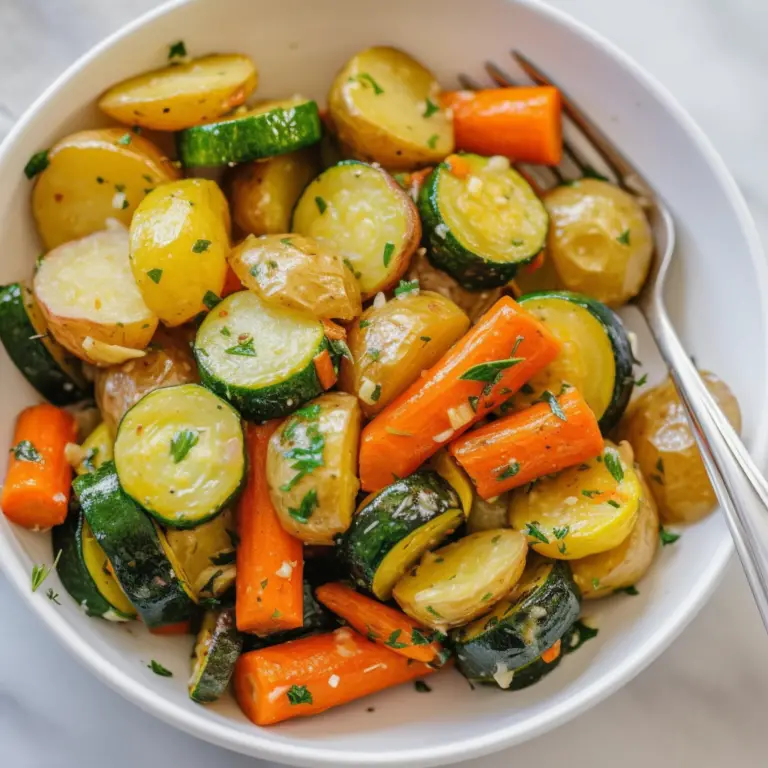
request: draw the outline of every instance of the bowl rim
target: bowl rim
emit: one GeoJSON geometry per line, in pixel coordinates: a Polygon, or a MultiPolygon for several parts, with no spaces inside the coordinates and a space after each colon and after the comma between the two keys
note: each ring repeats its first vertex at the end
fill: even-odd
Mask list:
{"type": "MultiPolygon", "coordinates": [[[[230,750],[296,765],[356,766],[362,762],[369,766],[402,765],[404,760],[413,765],[442,765],[483,756],[538,736],[576,717],[617,691],[654,661],[696,616],[721,579],[734,548],[730,535],[722,540],[702,577],[682,605],[643,647],[624,657],[609,674],[575,691],[570,697],[529,720],[443,746],[373,752],[319,747],[263,739],[258,725],[250,733],[239,733],[204,716],[167,701],[112,665],[77,634],[76,629],[55,611],[45,610],[44,601],[32,599],[27,571],[9,564],[23,560],[23,550],[4,519],[0,528],[0,563],[13,586],[69,652],[108,686],[149,713],[191,735],[230,750]]],[[[759,297],[764,333],[768,333],[768,268],[757,229],[742,194],[718,152],[696,122],[661,83],[612,42],[573,16],[540,0],[506,0],[538,12],[603,51],[642,83],[668,110],[700,152],[732,206],[748,247],[748,254],[760,286],[759,297]]],[[[115,43],[176,9],[200,0],[169,0],[119,28],[77,59],[34,100],[0,145],[0,166],[7,160],[17,140],[36,117],[38,111],[64,83],[76,76],[115,43]]],[[[768,407],[761,414],[749,451],[761,468],[765,466],[768,449],[768,407]]]]}

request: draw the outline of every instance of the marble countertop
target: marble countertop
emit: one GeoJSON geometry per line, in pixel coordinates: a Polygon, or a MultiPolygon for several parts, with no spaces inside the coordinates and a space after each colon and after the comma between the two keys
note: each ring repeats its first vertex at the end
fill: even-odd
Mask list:
{"type": "MultiPolygon", "coordinates": [[[[499,768],[513,764],[566,765],[578,754],[578,763],[593,768],[644,768],[648,766],[718,768],[732,763],[744,768],[765,767],[765,703],[768,699],[768,668],[765,637],[739,564],[734,561],[711,601],[674,644],[650,668],[614,696],[562,728],[512,750],[466,764],[466,768],[499,768]]],[[[668,87],[706,131],[724,157],[746,197],[768,249],[768,191],[764,182],[768,156],[768,102],[761,97],[768,65],[768,4],[757,0],[549,0],[616,42],[668,87]]],[[[0,612],[6,617],[0,637],[0,764],[8,768],[133,767],[138,765],[237,768],[266,764],[204,743],[152,719],[84,671],[47,632],[0,574],[0,612]]],[[[158,0],[0,0],[0,137],[39,92],[85,50],[129,19],[158,4],[158,0]]]]}

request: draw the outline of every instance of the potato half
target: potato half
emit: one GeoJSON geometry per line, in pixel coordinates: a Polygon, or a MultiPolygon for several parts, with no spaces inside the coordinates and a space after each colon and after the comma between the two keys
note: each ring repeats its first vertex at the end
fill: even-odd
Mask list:
{"type": "Polygon", "coordinates": [[[47,254],[40,264],[34,278],[33,289],[37,301],[56,340],[79,358],[98,366],[115,364],[143,354],[142,350],[150,343],[159,319],[146,305],[132,275],[129,261],[128,234],[122,226],[117,226],[60,246],[47,254]]]}

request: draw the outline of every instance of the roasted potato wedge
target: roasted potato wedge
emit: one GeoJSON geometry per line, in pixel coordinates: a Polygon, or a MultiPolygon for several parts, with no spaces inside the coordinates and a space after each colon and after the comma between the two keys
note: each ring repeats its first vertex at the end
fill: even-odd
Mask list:
{"type": "Polygon", "coordinates": [[[229,253],[229,264],[244,286],[259,295],[263,300],[296,310],[309,312],[317,317],[351,320],[361,314],[362,308],[359,286],[352,272],[332,246],[304,236],[283,234],[257,237],[250,235],[229,253]]]}
{"type": "Polygon", "coordinates": [[[544,203],[550,215],[551,223],[547,251],[559,278],[565,288],[591,296],[613,307],[621,306],[641,290],[650,268],[653,246],[651,229],[643,209],[634,197],[613,184],[595,179],[583,179],[568,185],[558,186],[544,197],[544,203]]]}
{"type": "Polygon", "coordinates": [[[191,337],[182,330],[167,331],[161,327],[152,339],[151,347],[142,359],[132,360],[120,365],[97,371],[94,384],[96,401],[104,420],[114,435],[124,414],[147,393],[161,387],[198,382],[199,377],[190,346],[191,337]]]}
{"type": "Polygon", "coordinates": [[[55,339],[63,346],[78,357],[97,366],[110,365],[143,355],[143,350],[150,342],[158,323],[158,318],[146,305],[131,274],[127,231],[117,223],[111,228],[62,245],[51,251],[42,259],[34,278],[33,289],[36,300],[55,339]]]}
{"type": "Polygon", "coordinates": [[[99,100],[100,109],[119,122],[162,131],[176,131],[217,118],[243,103],[256,88],[258,80],[257,71],[251,59],[244,55],[226,54],[205,56],[185,63],[177,63],[125,80],[109,89],[99,100]]]}
{"type": "Polygon", "coordinates": [[[389,169],[400,170],[438,163],[454,150],[453,124],[440,105],[438,84],[431,72],[406,53],[392,47],[373,47],[358,53],[345,64],[334,80],[328,98],[330,116],[341,142],[349,146],[358,158],[378,162],[389,169]]]}
{"type": "MultiPolygon", "coordinates": [[[[685,412],[671,380],[667,379],[660,385],[650,389],[633,401],[619,426],[618,435],[633,446],[637,462],[648,481],[662,519],[669,523],[693,523],[708,515],[716,507],[716,497],[708,477],[685,412]]],[[[708,389],[737,432],[741,427],[741,416],[738,403],[726,384],[711,372],[701,372],[708,389]]]]}
{"type": "Polygon", "coordinates": [[[433,365],[469,328],[469,318],[451,300],[431,291],[419,291],[396,297],[379,307],[372,306],[365,311],[358,322],[352,324],[348,332],[348,344],[354,361],[343,360],[339,387],[359,397],[364,415],[371,418],[417,380],[423,371],[433,365]]]}
{"type": "Polygon", "coordinates": [[[509,493],[505,493],[485,501],[479,495],[475,495],[467,523],[467,529],[469,533],[508,527],[508,519],[509,493]]]}
{"type": "Polygon", "coordinates": [[[128,226],[138,205],[147,193],[159,185],[179,178],[180,174],[158,147],[145,138],[123,128],[108,128],[83,131],[71,135],[56,143],[48,152],[48,165],[37,177],[32,194],[32,210],[40,236],[46,250],[104,229],[111,218],[128,226]]]}
{"type": "Polygon", "coordinates": [[[291,214],[296,202],[306,186],[321,171],[316,150],[308,148],[297,152],[281,155],[264,160],[245,163],[235,167],[229,179],[229,195],[231,200],[233,221],[243,233],[257,235],[285,233],[290,231],[291,214]]]}
{"type": "Polygon", "coordinates": [[[227,273],[227,256],[230,246],[230,222],[227,201],[214,181],[195,178],[169,183],[151,192],[140,204],[131,223],[130,232],[131,265],[136,282],[148,306],[170,327],[183,324],[214,304],[221,296],[227,273]]]}

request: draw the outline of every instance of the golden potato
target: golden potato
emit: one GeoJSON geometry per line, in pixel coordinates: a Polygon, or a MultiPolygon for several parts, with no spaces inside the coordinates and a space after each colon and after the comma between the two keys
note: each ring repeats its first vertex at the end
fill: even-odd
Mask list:
{"type": "Polygon", "coordinates": [[[438,84],[431,72],[406,53],[392,47],[373,47],[356,54],[341,69],[333,83],[328,98],[329,112],[340,141],[350,147],[359,159],[375,161],[394,171],[438,163],[454,150],[453,124],[440,106],[438,84]]]}
{"type": "Polygon", "coordinates": [[[234,168],[229,180],[230,197],[234,222],[245,234],[263,235],[289,232],[291,215],[294,206],[305,187],[321,171],[315,149],[307,148],[297,152],[281,155],[264,160],[240,164],[234,168]]]}
{"type": "Polygon", "coordinates": [[[301,235],[282,234],[257,237],[250,235],[229,253],[229,263],[242,284],[265,301],[296,310],[308,312],[318,317],[351,320],[361,314],[362,308],[359,286],[352,272],[332,246],[301,235]]]}
{"type": "Polygon", "coordinates": [[[645,214],[635,197],[609,182],[593,179],[582,179],[571,184],[557,187],[543,198],[551,219],[547,253],[564,287],[593,297],[613,307],[620,306],[639,293],[647,276],[651,263],[653,244],[651,229],[645,214]]]}
{"type": "MultiPolygon", "coordinates": [[[[708,477],[685,412],[670,378],[660,385],[650,389],[633,401],[619,426],[618,435],[633,446],[637,462],[649,483],[663,521],[670,523],[694,523],[708,514],[716,507],[716,497],[708,477]]],[[[741,417],[738,403],[726,384],[711,372],[701,372],[708,389],[734,428],[739,431],[741,427],[741,417]]]]}
{"type": "Polygon", "coordinates": [[[187,322],[216,302],[221,295],[227,272],[227,255],[230,249],[228,206],[222,192],[212,180],[194,178],[166,184],[150,193],[139,206],[131,223],[130,234],[131,264],[134,276],[146,303],[167,326],[175,326],[187,322]]]}
{"type": "Polygon", "coordinates": [[[145,304],[131,273],[128,249],[128,234],[121,225],[116,224],[111,228],[62,245],[49,252],[41,261],[34,278],[33,287],[35,298],[55,339],[64,347],[81,359],[98,366],[114,364],[144,354],[142,350],[148,345],[157,326],[158,319],[145,304]]]}
{"type": "Polygon", "coordinates": [[[656,503],[640,470],[635,468],[642,490],[637,519],[630,535],[616,548],[581,559],[570,561],[571,568],[574,580],[579,587],[584,599],[595,599],[612,594],[615,590],[635,585],[651,567],[659,548],[659,517],[656,503]]]}
{"type": "Polygon", "coordinates": [[[158,147],[145,138],[123,128],[108,128],[75,133],[56,143],[48,152],[48,166],[37,177],[32,194],[32,210],[44,248],[49,249],[104,229],[110,219],[115,219],[127,227],[138,205],[148,192],[159,185],[179,178],[180,174],[158,147]]]}
{"type": "Polygon", "coordinates": [[[464,334],[469,326],[469,319],[453,302],[438,294],[428,291],[411,292],[392,299],[381,307],[372,306],[365,311],[358,322],[353,323],[348,332],[348,343],[354,362],[343,360],[339,384],[340,388],[358,396],[365,415],[370,419],[418,379],[422,371],[434,365],[452,345],[464,334]]]}
{"type": "Polygon", "coordinates": [[[110,88],[99,100],[99,108],[118,121],[131,126],[136,125],[155,130],[175,131],[215,119],[243,103],[257,85],[258,77],[254,64],[247,56],[235,54],[205,56],[185,63],[174,63],[166,67],[130,78],[110,88]]]}
{"type": "Polygon", "coordinates": [[[467,525],[467,529],[470,534],[481,531],[509,527],[508,519],[509,493],[503,493],[497,497],[486,500],[475,494],[467,525]]]}
{"type": "Polygon", "coordinates": [[[100,370],[96,373],[94,385],[96,401],[105,422],[114,434],[123,415],[147,393],[161,387],[198,382],[199,376],[189,343],[190,337],[181,329],[172,332],[160,328],[153,338],[151,348],[143,358],[126,362],[122,365],[100,370]]]}

